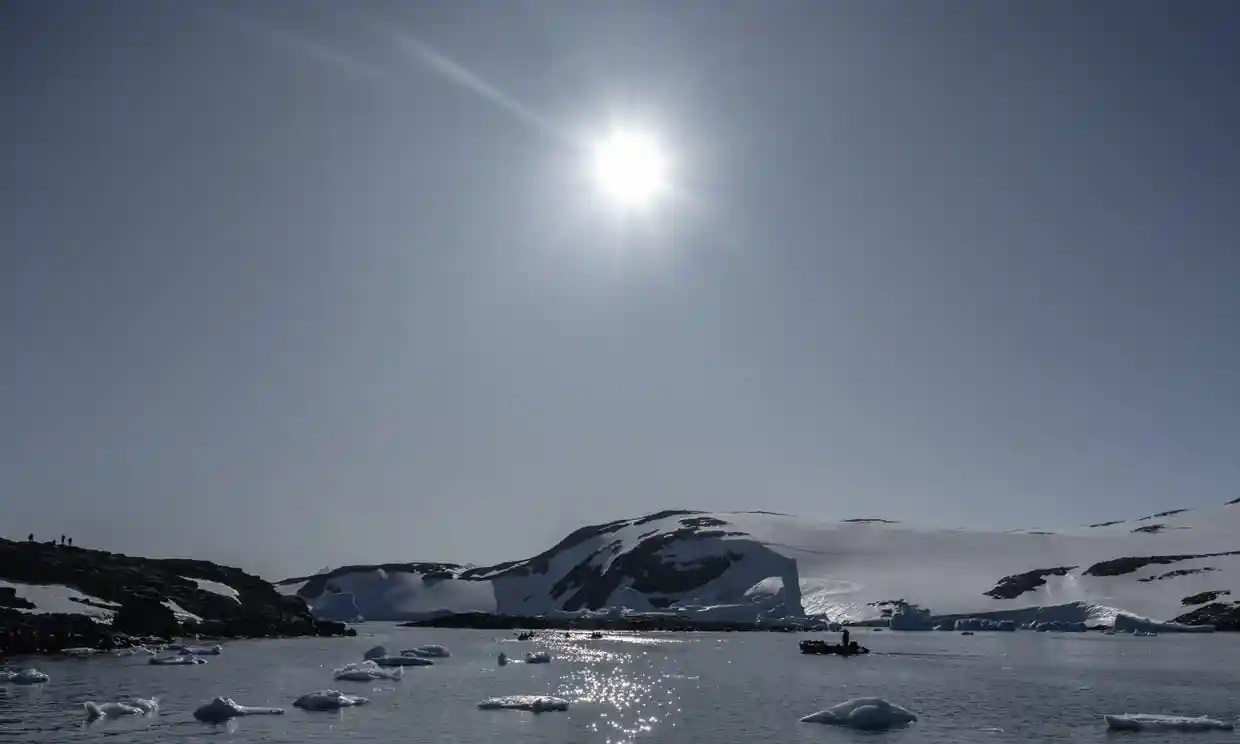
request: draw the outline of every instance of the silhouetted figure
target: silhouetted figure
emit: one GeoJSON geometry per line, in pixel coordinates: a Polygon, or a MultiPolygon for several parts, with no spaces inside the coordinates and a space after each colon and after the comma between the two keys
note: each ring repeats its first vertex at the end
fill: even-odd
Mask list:
{"type": "Polygon", "coordinates": [[[842,646],[848,646],[849,644],[850,635],[849,630],[843,628],[842,633],[842,646]]]}
{"type": "Polygon", "coordinates": [[[28,542],[34,542],[34,536],[31,532],[28,536],[28,542]]]}
{"type": "Polygon", "coordinates": [[[60,545],[64,547],[66,538],[64,534],[63,533],[60,537],[60,545]]]}
{"type": "Polygon", "coordinates": [[[73,545],[73,540],[70,536],[70,538],[68,538],[68,546],[72,547],[73,545]]]}

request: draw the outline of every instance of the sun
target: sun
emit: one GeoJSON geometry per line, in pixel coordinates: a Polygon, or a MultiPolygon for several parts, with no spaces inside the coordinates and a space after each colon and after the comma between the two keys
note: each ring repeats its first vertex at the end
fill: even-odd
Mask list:
{"type": "Polygon", "coordinates": [[[593,148],[591,165],[593,180],[600,191],[610,202],[619,207],[629,209],[649,207],[665,196],[669,189],[668,159],[665,150],[653,136],[636,130],[616,130],[597,142],[593,148]]]}

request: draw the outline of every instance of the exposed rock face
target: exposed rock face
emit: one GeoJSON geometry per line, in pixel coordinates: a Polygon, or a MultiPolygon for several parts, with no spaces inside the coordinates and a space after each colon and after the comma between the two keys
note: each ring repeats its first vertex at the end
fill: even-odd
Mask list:
{"type": "Polygon", "coordinates": [[[1175,578],[1190,575],[1217,571],[1217,569],[1212,567],[1198,567],[1200,568],[1182,569],[1178,569],[1155,576],[1142,578],[1138,579],[1138,582],[1144,583],[1175,578]]]}
{"type": "Polygon", "coordinates": [[[1026,592],[1033,591],[1047,583],[1046,576],[1063,576],[1076,569],[1078,566],[1064,566],[1035,570],[1002,578],[995,587],[983,594],[999,599],[1013,599],[1026,592]]]}
{"type": "Polygon", "coordinates": [[[116,613],[111,625],[99,624],[83,614],[40,614],[34,604],[16,596],[16,591],[0,592],[0,652],[52,651],[71,646],[109,647],[126,643],[129,635],[170,637],[174,635],[195,633],[218,637],[252,637],[344,634],[345,625],[315,620],[302,600],[279,595],[270,583],[241,570],[204,561],[181,559],[152,559],[51,544],[0,540],[0,579],[19,584],[62,585],[103,601],[75,600],[84,605],[105,606],[116,613]],[[222,583],[238,591],[237,599],[202,589],[188,577],[222,583]],[[203,621],[180,622],[165,602],[170,601],[203,621]]]}
{"type": "Polygon", "coordinates": [[[1162,564],[1162,565],[1194,559],[1236,555],[1240,555],[1240,550],[1215,553],[1168,555],[1118,558],[1094,564],[1084,571],[1085,575],[1100,576],[1116,576],[1134,572],[1147,565],[1162,564]]]}
{"type": "Polygon", "coordinates": [[[1174,622],[1189,625],[1212,625],[1219,631],[1240,631],[1240,602],[1215,602],[1188,613],[1175,618],[1174,622]]]}
{"type": "Polygon", "coordinates": [[[1231,590],[1217,590],[1202,592],[1182,599],[1181,602],[1184,606],[1190,606],[1206,604],[1216,601],[1220,596],[1226,596],[1231,594],[1231,590]]]}
{"type": "Polygon", "coordinates": [[[1133,529],[1132,532],[1137,533],[1145,533],[1154,534],[1162,531],[1167,527],[1163,524],[1153,524],[1139,527],[1133,529]]]}

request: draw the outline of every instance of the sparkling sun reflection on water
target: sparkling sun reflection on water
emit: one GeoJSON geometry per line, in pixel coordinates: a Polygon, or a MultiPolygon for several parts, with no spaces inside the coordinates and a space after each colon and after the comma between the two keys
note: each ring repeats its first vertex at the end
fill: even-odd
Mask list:
{"type": "Polygon", "coordinates": [[[627,744],[661,726],[675,727],[681,704],[680,685],[696,683],[696,679],[674,672],[667,662],[669,650],[683,641],[628,634],[615,634],[596,639],[586,635],[559,636],[546,640],[553,655],[580,666],[560,678],[555,695],[566,698],[573,702],[576,710],[589,710],[598,718],[587,726],[590,731],[604,734],[607,744],[627,744]]]}

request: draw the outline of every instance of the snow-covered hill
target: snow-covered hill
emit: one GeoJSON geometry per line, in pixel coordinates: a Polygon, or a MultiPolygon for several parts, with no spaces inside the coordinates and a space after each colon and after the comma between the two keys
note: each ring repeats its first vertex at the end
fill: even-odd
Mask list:
{"type": "Polygon", "coordinates": [[[751,621],[760,618],[812,616],[851,621],[879,619],[904,602],[928,608],[938,615],[986,613],[1072,604],[1096,623],[1113,620],[1117,610],[1167,621],[1206,606],[1210,612],[1240,608],[1240,503],[1211,509],[1170,511],[1139,519],[1056,531],[1038,530],[995,532],[919,529],[883,520],[814,521],[769,512],[713,513],[674,511],[582,528],[534,558],[483,568],[431,563],[354,566],[280,582],[277,589],[304,597],[320,614],[342,618],[415,619],[451,612],[482,612],[524,616],[619,607],[640,611],[669,611],[701,619],[751,621]]]}

